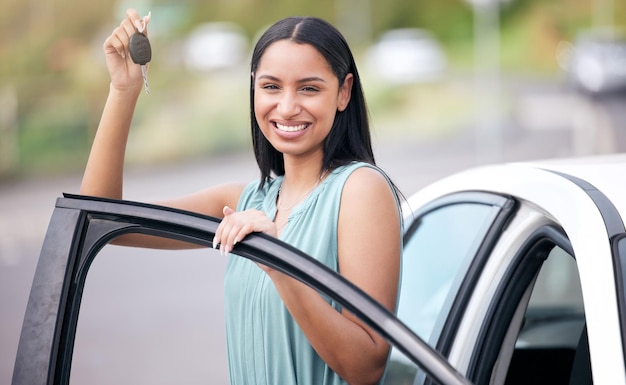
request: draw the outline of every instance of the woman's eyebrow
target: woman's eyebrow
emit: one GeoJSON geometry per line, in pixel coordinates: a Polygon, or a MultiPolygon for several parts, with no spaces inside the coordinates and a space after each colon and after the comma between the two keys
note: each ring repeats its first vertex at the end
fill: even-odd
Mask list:
{"type": "Polygon", "coordinates": [[[262,79],[274,81],[279,81],[279,79],[273,76],[269,75],[265,75],[261,74],[263,75],[258,76],[258,79],[262,79]]]}
{"type": "MultiPolygon", "coordinates": [[[[310,76],[312,77],[308,77],[297,80],[297,83],[318,82],[322,82],[326,83],[326,80],[320,77],[316,76],[310,76]]],[[[258,77],[258,79],[263,79],[278,82],[280,81],[280,79],[274,76],[267,74],[263,74],[258,77]]]]}
{"type": "Polygon", "coordinates": [[[309,77],[298,80],[299,83],[316,82],[322,82],[326,83],[326,80],[320,77],[314,76],[310,77],[309,77]]]}

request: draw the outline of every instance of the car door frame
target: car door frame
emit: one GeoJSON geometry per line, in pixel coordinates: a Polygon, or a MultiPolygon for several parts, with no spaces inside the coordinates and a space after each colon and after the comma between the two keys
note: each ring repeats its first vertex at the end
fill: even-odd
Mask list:
{"type": "MultiPolygon", "coordinates": [[[[13,385],[38,384],[69,384],[74,342],[84,283],[89,268],[101,248],[114,238],[127,233],[140,233],[167,237],[210,247],[220,219],[179,210],[142,203],[65,194],[56,203],[44,241],[34,278],[19,341],[12,381],[13,385]]],[[[357,287],[323,264],[283,242],[263,234],[252,234],[235,246],[233,253],[281,271],[301,281],[340,303],[343,307],[355,314],[441,384],[468,385],[469,381],[460,374],[439,354],[432,349],[389,311],[357,287]]]]}

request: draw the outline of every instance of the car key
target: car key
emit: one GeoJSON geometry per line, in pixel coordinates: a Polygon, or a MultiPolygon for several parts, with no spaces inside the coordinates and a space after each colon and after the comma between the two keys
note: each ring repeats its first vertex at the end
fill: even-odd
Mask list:
{"type": "Polygon", "coordinates": [[[146,93],[149,94],[150,91],[147,76],[147,70],[146,65],[151,59],[151,48],[150,43],[147,37],[143,33],[137,32],[130,37],[129,47],[129,51],[131,58],[133,62],[140,65],[146,93]]]}

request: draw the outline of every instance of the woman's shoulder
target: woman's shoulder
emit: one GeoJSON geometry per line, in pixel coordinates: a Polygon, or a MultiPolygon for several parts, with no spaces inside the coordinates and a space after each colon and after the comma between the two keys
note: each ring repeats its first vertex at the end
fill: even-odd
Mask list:
{"type": "Polygon", "coordinates": [[[387,191],[390,191],[392,186],[390,180],[384,172],[379,167],[369,165],[354,168],[347,178],[344,189],[344,193],[364,194],[368,194],[372,193],[377,194],[387,191]]]}
{"type": "Polygon", "coordinates": [[[366,162],[353,162],[346,165],[338,167],[335,171],[338,175],[342,175],[345,183],[358,186],[368,185],[373,183],[391,186],[391,181],[385,172],[377,166],[366,162]]]}
{"type": "Polygon", "coordinates": [[[342,190],[342,202],[360,202],[367,205],[372,204],[379,206],[383,202],[387,202],[393,206],[400,206],[400,193],[386,172],[377,166],[367,163],[356,163],[351,165],[349,175],[347,175],[342,190]]]}

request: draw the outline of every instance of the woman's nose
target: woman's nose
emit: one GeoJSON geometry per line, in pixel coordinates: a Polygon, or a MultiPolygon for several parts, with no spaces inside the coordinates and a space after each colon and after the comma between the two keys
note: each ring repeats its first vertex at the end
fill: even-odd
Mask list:
{"type": "Polygon", "coordinates": [[[279,113],[285,117],[289,117],[297,115],[300,111],[300,107],[296,93],[292,92],[284,92],[281,96],[280,100],[278,101],[277,110],[279,113]]]}

